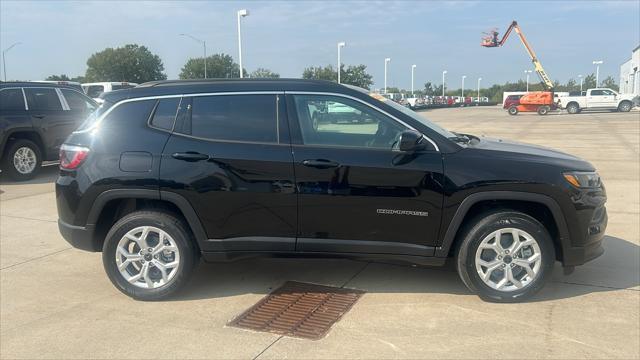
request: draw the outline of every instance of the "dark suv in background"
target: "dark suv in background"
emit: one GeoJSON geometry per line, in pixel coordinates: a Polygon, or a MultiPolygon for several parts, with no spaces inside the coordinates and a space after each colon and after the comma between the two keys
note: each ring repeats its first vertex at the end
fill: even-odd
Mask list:
{"type": "Polygon", "coordinates": [[[0,168],[15,180],[27,180],[33,178],[37,173],[43,160],[58,160],[60,144],[98,107],[95,102],[73,87],[58,82],[2,82],[0,86],[0,154],[1,164],[0,168]]]}
{"type": "Polygon", "coordinates": [[[154,82],[104,95],[104,105],[61,146],[61,169],[56,185],[60,232],[75,248],[102,252],[105,271],[117,289],[136,299],[151,300],[164,298],[184,284],[198,260],[219,261],[258,256],[338,257],[398,260],[427,265],[441,265],[453,257],[462,281],[485,300],[506,301],[525,299],[541,288],[558,260],[569,270],[604,253],[601,244],[607,222],[605,190],[592,164],[573,156],[541,147],[450,132],[395,102],[359,89],[321,80],[238,80],[154,82]],[[355,112],[368,121],[324,122],[313,121],[318,109],[328,116],[355,112]]]}

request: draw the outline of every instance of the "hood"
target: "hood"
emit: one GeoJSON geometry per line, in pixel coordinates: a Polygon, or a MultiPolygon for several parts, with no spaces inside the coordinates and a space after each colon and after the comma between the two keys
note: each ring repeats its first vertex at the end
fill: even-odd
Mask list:
{"type": "Polygon", "coordinates": [[[495,152],[496,156],[519,159],[523,161],[529,161],[554,164],[570,170],[578,170],[591,171],[595,170],[591,164],[580,158],[560,151],[541,146],[494,138],[480,137],[480,141],[475,141],[467,147],[479,150],[495,152]]]}

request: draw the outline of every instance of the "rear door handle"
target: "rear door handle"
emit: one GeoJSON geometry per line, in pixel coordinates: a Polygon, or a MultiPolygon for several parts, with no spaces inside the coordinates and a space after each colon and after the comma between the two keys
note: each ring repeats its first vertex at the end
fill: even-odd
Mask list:
{"type": "Polygon", "coordinates": [[[317,168],[321,169],[325,169],[339,167],[340,165],[339,163],[332,161],[324,159],[317,159],[313,160],[304,160],[302,163],[304,166],[317,168]]]}
{"type": "Polygon", "coordinates": [[[198,161],[209,160],[211,156],[204,154],[202,154],[197,152],[193,152],[187,151],[189,152],[177,152],[173,154],[172,153],[172,157],[179,160],[183,160],[193,162],[198,161]]]}

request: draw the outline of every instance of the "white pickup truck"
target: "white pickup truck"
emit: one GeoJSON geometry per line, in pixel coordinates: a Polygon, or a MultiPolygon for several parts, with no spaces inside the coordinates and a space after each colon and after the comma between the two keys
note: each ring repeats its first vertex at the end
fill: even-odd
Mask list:
{"type": "Polygon", "coordinates": [[[622,112],[627,112],[631,110],[633,106],[633,101],[634,95],[619,94],[612,89],[604,88],[596,88],[592,89],[588,89],[584,95],[574,96],[560,96],[558,99],[558,104],[561,109],[566,109],[569,114],[576,114],[583,110],[587,110],[591,109],[598,110],[609,109],[613,110],[616,109],[622,112]]]}

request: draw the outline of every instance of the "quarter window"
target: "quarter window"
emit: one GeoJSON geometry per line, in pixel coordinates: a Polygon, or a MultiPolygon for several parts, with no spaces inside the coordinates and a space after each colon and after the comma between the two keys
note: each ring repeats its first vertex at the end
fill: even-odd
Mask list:
{"type": "Polygon", "coordinates": [[[317,95],[295,95],[295,101],[301,133],[304,144],[317,145],[344,146],[391,149],[396,145],[400,135],[407,128],[379,112],[365,105],[353,100],[340,97],[317,95]]]}
{"type": "Polygon", "coordinates": [[[75,91],[67,89],[61,89],[61,93],[62,92],[71,110],[85,112],[91,112],[97,107],[93,103],[89,101],[86,97],[75,91]]]}
{"type": "Polygon", "coordinates": [[[62,106],[60,100],[57,93],[54,88],[24,88],[27,99],[28,106],[29,110],[42,111],[55,111],[62,110],[62,106]]]}
{"type": "Polygon", "coordinates": [[[25,110],[25,104],[23,94],[21,89],[4,89],[0,91],[0,110],[25,110]]]}
{"type": "Polygon", "coordinates": [[[171,130],[173,129],[174,122],[176,115],[179,103],[180,103],[180,98],[169,98],[159,100],[151,120],[151,125],[162,129],[171,130]]]}
{"type": "Polygon", "coordinates": [[[277,95],[217,95],[213,96],[194,97],[192,101],[191,118],[191,135],[198,137],[216,140],[273,143],[278,142],[277,108],[277,95]]]}
{"type": "Polygon", "coordinates": [[[104,86],[100,85],[90,85],[92,86],[88,86],[86,92],[87,96],[91,97],[92,98],[98,98],[103,91],[104,93],[104,86]]]}

